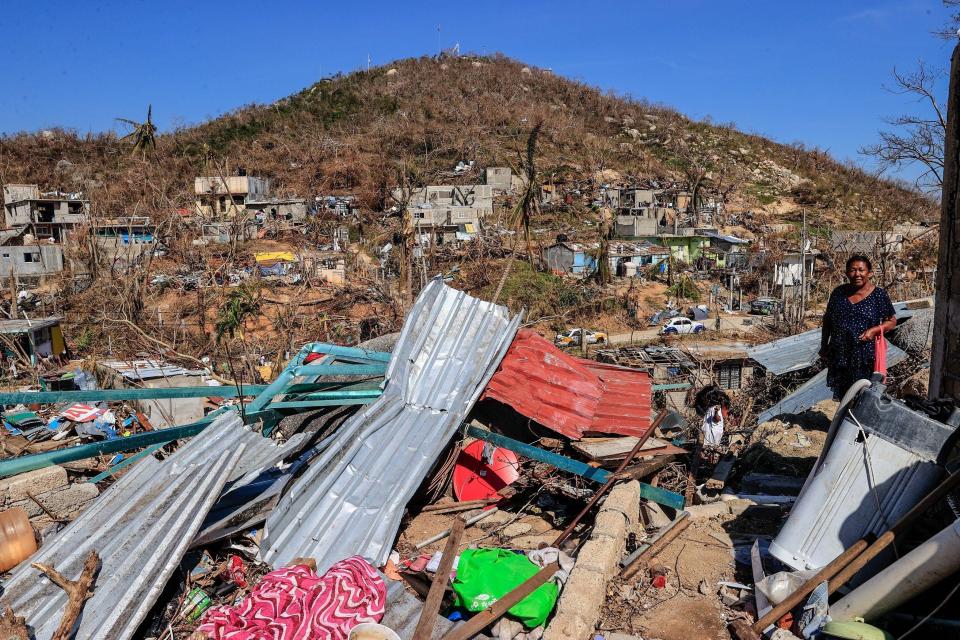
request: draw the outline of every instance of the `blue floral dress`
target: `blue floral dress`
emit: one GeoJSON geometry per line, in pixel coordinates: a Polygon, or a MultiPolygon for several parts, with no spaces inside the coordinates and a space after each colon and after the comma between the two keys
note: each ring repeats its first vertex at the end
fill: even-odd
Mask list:
{"type": "Polygon", "coordinates": [[[835,400],[839,400],[857,379],[870,378],[874,369],[875,348],[873,340],[862,342],[858,337],[869,328],[875,327],[896,313],[885,289],[877,287],[864,299],[855,304],[850,302],[847,296],[852,292],[846,284],[834,289],[829,299],[825,317],[829,318],[830,330],[827,352],[828,385],[833,391],[835,400]]]}

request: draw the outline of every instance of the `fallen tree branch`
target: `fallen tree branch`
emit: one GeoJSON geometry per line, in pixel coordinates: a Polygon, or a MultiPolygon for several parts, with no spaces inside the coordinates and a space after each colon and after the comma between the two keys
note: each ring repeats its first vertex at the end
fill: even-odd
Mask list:
{"type": "MultiPolygon", "coordinates": [[[[133,329],[144,338],[163,348],[175,356],[195,363],[205,369],[209,366],[196,357],[176,351],[172,346],[165,342],[149,335],[131,321],[124,319],[103,318],[107,321],[115,323],[124,324],[133,329]]],[[[210,367],[210,376],[225,385],[232,386],[236,383],[232,380],[220,377],[210,367]]]]}
{"type": "Polygon", "coordinates": [[[52,582],[62,588],[67,595],[68,600],[60,623],[50,640],[68,640],[72,637],[74,627],[82,611],[86,601],[92,596],[92,587],[100,568],[100,558],[96,551],[91,551],[86,560],[80,577],[76,581],[67,579],[53,567],[39,563],[34,563],[30,565],[45,574],[52,582]]]}

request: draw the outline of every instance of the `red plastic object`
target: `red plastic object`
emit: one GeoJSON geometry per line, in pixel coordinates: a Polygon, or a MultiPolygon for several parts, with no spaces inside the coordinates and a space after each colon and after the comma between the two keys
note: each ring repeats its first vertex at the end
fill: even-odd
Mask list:
{"type": "Polygon", "coordinates": [[[483,459],[484,441],[477,440],[465,447],[458,457],[453,473],[453,488],[455,496],[461,501],[477,500],[496,497],[499,490],[515,482],[519,477],[519,462],[515,452],[502,448],[495,448],[491,463],[487,464],[483,459]]]}
{"type": "Polygon", "coordinates": [[[578,358],[562,351],[534,331],[522,328],[518,333],[480,399],[492,399],[510,406],[519,413],[571,439],[579,439],[588,434],[612,434],[641,437],[650,429],[652,381],[646,372],[578,358]]]}
{"type": "Polygon", "coordinates": [[[239,587],[244,588],[247,586],[246,575],[246,568],[241,558],[236,555],[230,555],[227,566],[229,575],[232,581],[239,587]]]}
{"type": "Polygon", "coordinates": [[[304,364],[308,364],[320,359],[324,357],[326,354],[318,353],[313,352],[307,355],[304,360],[304,364]]]}
{"type": "Polygon", "coordinates": [[[656,575],[652,581],[652,585],[654,588],[661,589],[665,588],[666,584],[666,577],[663,575],[656,575]]]}

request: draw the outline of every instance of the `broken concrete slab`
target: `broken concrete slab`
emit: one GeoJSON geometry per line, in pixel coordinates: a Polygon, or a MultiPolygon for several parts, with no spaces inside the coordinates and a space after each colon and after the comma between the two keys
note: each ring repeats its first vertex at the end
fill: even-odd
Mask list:
{"type": "Polygon", "coordinates": [[[728,515],[731,513],[729,502],[722,501],[706,504],[689,506],[686,509],[691,519],[708,519],[728,515]]]}
{"type": "Polygon", "coordinates": [[[579,552],[576,563],[560,597],[554,617],[544,633],[543,640],[560,640],[591,637],[596,626],[606,594],[608,580],[613,577],[623,554],[627,530],[639,522],[640,484],[636,481],[616,485],[610,492],[601,507],[590,539],[579,552]]]}
{"type": "Polygon", "coordinates": [[[3,497],[3,504],[8,507],[15,503],[29,499],[28,494],[39,495],[68,485],[67,471],[62,467],[56,466],[50,466],[0,480],[0,493],[3,497]]]}
{"type": "Polygon", "coordinates": [[[10,507],[20,506],[26,510],[31,520],[47,515],[44,508],[57,518],[68,520],[77,516],[88,503],[99,495],[99,491],[96,485],[90,483],[82,482],[38,494],[31,492],[36,501],[29,498],[12,503],[10,507]],[[37,501],[44,506],[38,505],[37,501]]]}

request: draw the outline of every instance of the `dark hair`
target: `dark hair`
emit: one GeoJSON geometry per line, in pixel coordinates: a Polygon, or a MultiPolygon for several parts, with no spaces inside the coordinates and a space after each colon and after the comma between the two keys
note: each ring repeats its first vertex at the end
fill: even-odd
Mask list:
{"type": "Polygon", "coordinates": [[[849,271],[852,265],[856,262],[863,262],[867,267],[868,271],[872,271],[872,264],[869,258],[865,255],[855,254],[848,259],[846,263],[845,271],[849,271]]]}

